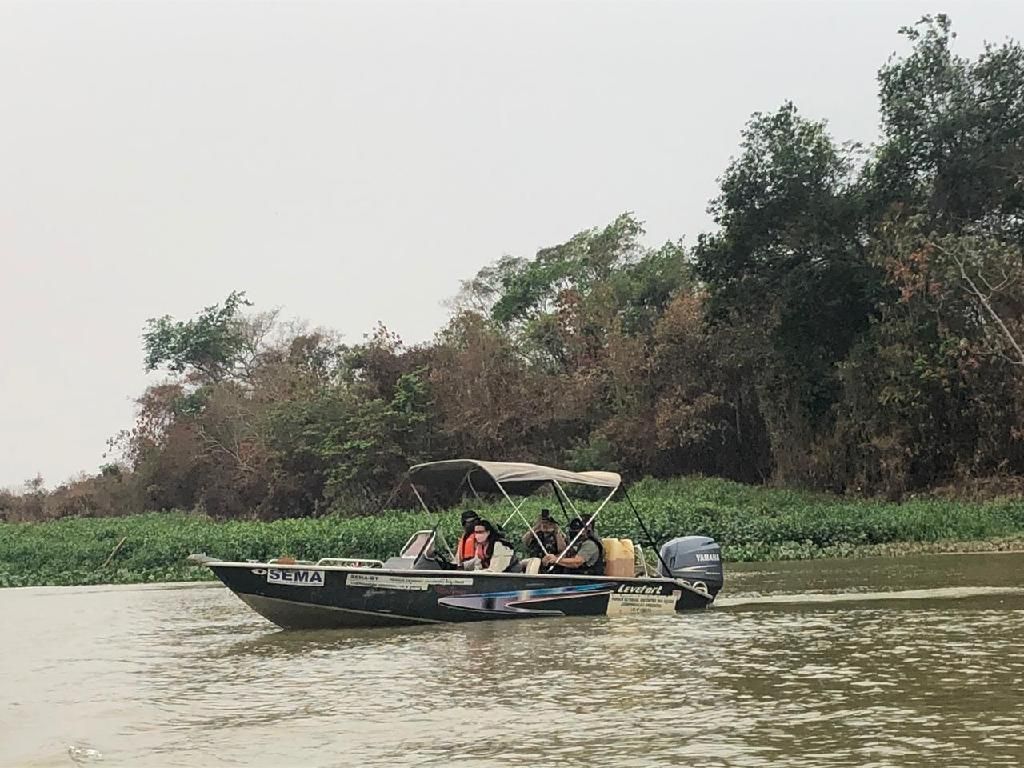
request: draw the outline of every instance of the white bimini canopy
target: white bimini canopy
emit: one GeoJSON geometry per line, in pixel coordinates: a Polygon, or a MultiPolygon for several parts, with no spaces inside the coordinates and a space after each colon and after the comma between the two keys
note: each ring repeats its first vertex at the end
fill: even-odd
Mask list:
{"type": "Polygon", "coordinates": [[[528,463],[508,462],[496,462],[468,459],[456,459],[415,465],[409,469],[409,479],[415,485],[444,492],[453,492],[466,483],[478,492],[499,492],[503,489],[507,494],[528,495],[546,483],[588,485],[616,490],[622,483],[619,473],[603,471],[576,472],[528,463]]]}

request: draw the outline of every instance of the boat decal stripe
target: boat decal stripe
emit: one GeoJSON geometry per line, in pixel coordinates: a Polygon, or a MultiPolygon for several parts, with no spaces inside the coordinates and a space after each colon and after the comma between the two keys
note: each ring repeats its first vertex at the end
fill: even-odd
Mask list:
{"type": "Polygon", "coordinates": [[[614,583],[589,583],[591,584],[571,585],[533,589],[529,588],[509,591],[480,593],[475,593],[475,597],[497,598],[516,597],[527,594],[531,597],[556,597],[566,595],[597,592],[614,590],[618,585],[614,583]]]}
{"type": "Polygon", "coordinates": [[[249,598],[255,598],[259,600],[273,601],[291,606],[300,606],[304,608],[312,608],[351,613],[423,623],[446,623],[439,620],[381,611],[372,611],[297,601],[261,595],[255,595],[247,593],[235,593],[247,603],[249,598]]]}

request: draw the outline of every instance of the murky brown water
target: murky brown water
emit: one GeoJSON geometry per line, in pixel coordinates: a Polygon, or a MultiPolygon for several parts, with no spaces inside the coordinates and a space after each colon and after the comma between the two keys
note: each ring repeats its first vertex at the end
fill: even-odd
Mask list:
{"type": "Polygon", "coordinates": [[[550,766],[1015,766],[1024,763],[1024,555],[975,555],[732,566],[719,605],[706,613],[649,619],[571,619],[354,632],[280,632],[218,585],[0,590],[0,766],[365,766],[539,765],[550,766]]]}

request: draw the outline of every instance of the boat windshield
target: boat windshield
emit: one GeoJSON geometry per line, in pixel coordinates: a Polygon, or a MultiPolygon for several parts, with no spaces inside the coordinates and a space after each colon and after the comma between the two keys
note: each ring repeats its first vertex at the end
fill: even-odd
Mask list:
{"type": "Polygon", "coordinates": [[[418,558],[421,554],[427,557],[432,556],[434,551],[433,544],[434,535],[433,531],[417,531],[410,539],[401,553],[400,556],[404,558],[418,558]]]}

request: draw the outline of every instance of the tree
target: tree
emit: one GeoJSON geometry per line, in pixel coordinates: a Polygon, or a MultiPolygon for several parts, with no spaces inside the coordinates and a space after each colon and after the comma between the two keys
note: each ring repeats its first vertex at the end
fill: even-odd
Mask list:
{"type": "Polygon", "coordinates": [[[501,291],[492,307],[491,316],[500,324],[525,323],[553,310],[562,294],[570,290],[585,294],[597,283],[608,278],[616,268],[635,261],[643,253],[638,241],[643,233],[642,224],[630,213],[624,213],[604,229],[593,229],[580,232],[564,243],[539,250],[535,259],[499,262],[501,291]]]}
{"type": "Polygon", "coordinates": [[[843,365],[844,394],[832,454],[835,463],[830,472],[838,482],[857,489],[882,490],[895,496],[954,477],[1022,469],[1021,395],[1024,382],[1014,330],[1022,327],[1020,254],[995,240],[955,235],[938,236],[928,230],[928,214],[891,219],[879,227],[871,247],[872,258],[885,270],[894,297],[880,303],[877,320],[843,365]]]}
{"type": "Polygon", "coordinates": [[[968,230],[983,233],[1024,245],[1024,49],[1012,40],[998,46],[987,44],[978,59],[971,61],[954,54],[951,47],[955,37],[948,15],[925,16],[916,24],[899,31],[913,46],[909,55],[892,59],[878,72],[880,104],[884,139],[868,172],[873,201],[881,213],[895,205],[928,215],[929,227],[944,235],[968,230]]]}
{"type": "Polygon", "coordinates": [[[742,152],[728,167],[721,181],[721,192],[709,208],[720,228],[717,233],[700,237],[695,253],[695,268],[709,292],[708,317],[716,329],[733,328],[744,340],[742,346],[753,356],[742,365],[757,373],[759,400],[770,433],[778,481],[803,483],[811,478],[810,450],[816,439],[831,429],[831,413],[840,391],[837,367],[869,322],[880,277],[863,255],[860,194],[852,179],[852,148],[837,148],[822,123],[804,120],[791,103],[770,114],[755,113],[743,133],[742,152]]]}
{"type": "Polygon", "coordinates": [[[950,19],[940,14],[901,30],[910,47],[884,64],[878,78],[883,135],[872,151],[835,142],[824,123],[803,117],[792,104],[750,117],[709,209],[718,227],[689,248],[680,240],[649,247],[641,221],[629,212],[526,257],[505,255],[461,284],[449,322],[430,343],[407,346],[381,323],[358,344],[343,344],[336,333],[280,323],[276,313],[256,313],[240,291],[186,319],[150,318],[143,331],[146,370],[171,374],[139,397],[135,427],[116,438],[126,468],[45,491],[0,497],[4,515],[98,514],[140,497],[148,509],[199,508],[221,517],[272,517],[364,511],[410,463],[454,454],[618,469],[630,475],[718,474],[743,480],[899,495],[955,479],[1024,472],[1024,49],[1014,41],[988,46],[973,60],[956,54],[950,19]]]}
{"type": "Polygon", "coordinates": [[[251,305],[244,292],[232,291],[222,305],[215,304],[205,308],[193,319],[186,321],[176,321],[168,315],[148,320],[143,333],[146,372],[150,372],[164,366],[173,373],[192,375],[206,382],[216,383],[228,377],[244,362],[246,353],[251,359],[255,354],[258,343],[246,330],[242,322],[241,309],[251,305]]]}
{"type": "Polygon", "coordinates": [[[369,511],[408,466],[425,459],[430,449],[432,399],[422,372],[401,375],[389,400],[361,398],[355,391],[341,388],[323,391],[310,398],[280,403],[273,410],[270,423],[270,445],[277,457],[281,473],[270,495],[270,504],[294,514],[313,514],[322,510],[350,514],[369,511]]]}

